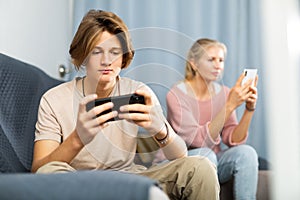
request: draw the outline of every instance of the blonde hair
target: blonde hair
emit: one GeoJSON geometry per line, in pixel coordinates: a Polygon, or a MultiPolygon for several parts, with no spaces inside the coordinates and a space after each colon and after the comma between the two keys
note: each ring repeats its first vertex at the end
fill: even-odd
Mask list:
{"type": "Polygon", "coordinates": [[[196,62],[206,53],[206,49],[212,46],[216,46],[222,48],[224,52],[224,56],[226,56],[227,50],[226,45],[216,40],[205,38],[201,38],[203,39],[198,39],[192,46],[189,51],[187,57],[185,69],[185,79],[189,80],[193,78],[196,74],[196,72],[192,66],[190,62],[192,59],[195,63],[196,62]]]}
{"type": "Polygon", "coordinates": [[[99,41],[103,32],[107,31],[111,34],[116,35],[120,42],[123,50],[122,68],[126,68],[130,63],[134,55],[134,51],[128,31],[128,29],[124,22],[116,15],[114,13],[100,10],[90,10],[84,17],[81,22],[70,46],[69,52],[71,56],[73,65],[74,64],[78,70],[79,69],[89,54],[97,44],[99,41]]]}

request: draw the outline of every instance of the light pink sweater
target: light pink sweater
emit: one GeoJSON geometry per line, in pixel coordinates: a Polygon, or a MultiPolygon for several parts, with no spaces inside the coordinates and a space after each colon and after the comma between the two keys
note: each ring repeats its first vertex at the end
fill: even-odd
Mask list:
{"type": "MultiPolygon", "coordinates": [[[[175,131],[179,135],[184,139],[187,145],[188,149],[191,149],[203,147],[208,147],[212,149],[217,153],[221,150],[220,145],[221,139],[224,144],[230,147],[240,144],[245,143],[247,139],[247,137],[239,143],[233,143],[231,140],[232,133],[234,129],[238,123],[236,114],[235,110],[230,116],[229,119],[225,122],[222,130],[218,138],[214,141],[210,136],[208,127],[209,123],[213,120],[223,107],[227,99],[230,89],[225,86],[221,86],[218,93],[215,96],[208,100],[202,101],[196,99],[188,95],[182,91],[182,89],[178,88],[178,84],[171,88],[167,95],[166,99],[167,103],[167,118],[169,122],[172,126],[175,131]]],[[[164,159],[164,155],[159,151],[154,162],[160,161],[164,159]]]]}

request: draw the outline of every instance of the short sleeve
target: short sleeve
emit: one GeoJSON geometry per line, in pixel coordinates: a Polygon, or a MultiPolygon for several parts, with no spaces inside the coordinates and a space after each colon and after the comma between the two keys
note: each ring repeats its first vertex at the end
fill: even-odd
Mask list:
{"type": "Polygon", "coordinates": [[[35,136],[35,141],[42,140],[54,140],[60,143],[61,141],[62,134],[61,132],[61,128],[59,124],[51,106],[47,100],[46,96],[43,96],[41,99],[38,112],[38,117],[36,125],[35,136]]]}

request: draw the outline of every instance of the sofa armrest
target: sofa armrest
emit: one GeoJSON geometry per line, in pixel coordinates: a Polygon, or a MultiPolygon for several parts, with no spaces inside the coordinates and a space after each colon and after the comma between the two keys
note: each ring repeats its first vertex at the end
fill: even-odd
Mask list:
{"type": "Polygon", "coordinates": [[[64,200],[73,199],[106,199],[117,200],[121,199],[125,200],[140,199],[148,199],[149,195],[149,188],[154,185],[157,185],[155,181],[143,176],[115,171],[78,171],[73,173],[42,174],[18,173],[20,174],[2,174],[0,184],[0,199],[66,199],[64,200]]]}

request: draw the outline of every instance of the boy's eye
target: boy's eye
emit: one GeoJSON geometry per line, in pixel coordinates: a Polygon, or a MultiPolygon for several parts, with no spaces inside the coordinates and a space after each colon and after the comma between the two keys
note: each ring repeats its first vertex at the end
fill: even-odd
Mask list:
{"type": "Polygon", "coordinates": [[[99,54],[103,52],[100,50],[96,49],[92,51],[92,54],[99,54]]]}
{"type": "Polygon", "coordinates": [[[110,52],[112,53],[110,54],[117,55],[121,54],[121,51],[117,50],[115,50],[110,52]]]}

